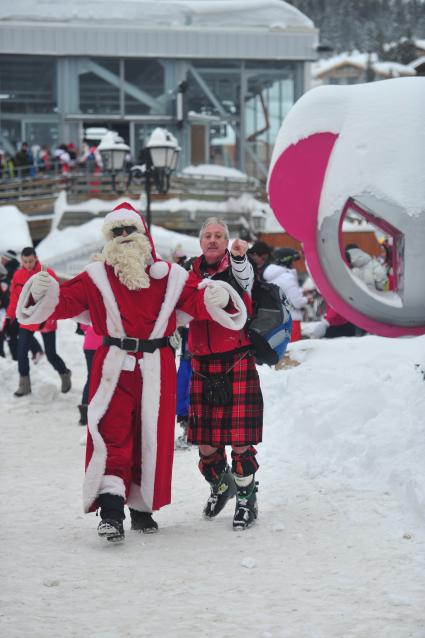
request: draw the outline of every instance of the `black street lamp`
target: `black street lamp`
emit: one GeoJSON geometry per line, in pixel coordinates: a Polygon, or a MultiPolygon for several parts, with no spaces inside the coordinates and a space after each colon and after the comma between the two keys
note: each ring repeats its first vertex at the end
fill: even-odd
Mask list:
{"type": "Polygon", "coordinates": [[[130,182],[133,181],[137,184],[144,183],[146,198],[146,222],[149,231],[151,226],[151,189],[153,184],[160,194],[164,194],[168,192],[170,184],[170,176],[176,169],[180,152],[181,150],[175,137],[167,129],[157,128],[152,132],[147,144],[141,151],[141,164],[132,167],[130,171],[130,182]]]}
{"type": "Polygon", "coordinates": [[[104,170],[105,170],[111,173],[113,190],[116,191],[116,174],[123,169],[126,154],[130,151],[130,147],[124,142],[123,138],[119,136],[117,132],[113,131],[108,131],[102,138],[98,146],[98,150],[101,156],[104,170]]]}

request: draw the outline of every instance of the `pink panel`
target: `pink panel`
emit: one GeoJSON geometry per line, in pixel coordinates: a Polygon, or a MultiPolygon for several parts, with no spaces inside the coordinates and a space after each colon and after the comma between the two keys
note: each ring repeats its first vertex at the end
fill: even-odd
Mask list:
{"type": "Polygon", "coordinates": [[[275,215],[286,231],[300,241],[305,242],[307,237],[315,241],[317,224],[318,208],[326,170],[331,152],[338,136],[330,133],[320,133],[311,136],[287,148],[276,162],[272,172],[269,184],[269,200],[275,215]]]}

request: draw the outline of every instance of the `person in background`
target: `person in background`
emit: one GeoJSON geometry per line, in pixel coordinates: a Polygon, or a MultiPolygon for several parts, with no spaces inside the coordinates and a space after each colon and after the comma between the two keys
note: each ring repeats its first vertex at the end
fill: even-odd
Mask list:
{"type": "Polygon", "coordinates": [[[180,350],[180,360],[177,372],[177,394],[176,413],[177,421],[180,425],[182,432],[177,438],[175,445],[176,449],[189,449],[190,445],[187,439],[189,420],[190,386],[192,373],[191,362],[191,356],[188,350],[188,338],[189,328],[186,326],[180,328],[181,341],[180,350]]]}
{"type": "Polygon", "coordinates": [[[3,264],[0,263],[0,357],[5,357],[6,355],[4,349],[4,328],[6,316],[6,309],[8,304],[9,298],[9,287],[5,280],[6,280],[7,273],[6,269],[3,264]]]}
{"type": "MultiPolygon", "coordinates": [[[[23,326],[19,324],[18,345],[18,357],[19,385],[14,394],[17,398],[31,393],[31,386],[28,354],[36,329],[41,332],[47,359],[52,366],[59,374],[61,381],[61,393],[67,393],[71,388],[71,372],[56,351],[56,335],[57,323],[53,320],[48,320],[41,325],[33,324],[23,326]]],[[[24,286],[31,277],[42,270],[41,264],[38,260],[36,252],[33,247],[27,247],[22,250],[21,259],[22,267],[16,270],[12,279],[10,293],[10,302],[7,309],[7,317],[11,322],[15,320],[18,302],[24,286]]],[[[47,269],[48,274],[57,279],[53,270],[47,269]]]]}
{"type": "Polygon", "coordinates": [[[380,291],[386,291],[388,284],[388,277],[387,270],[378,260],[359,248],[356,244],[348,244],[345,248],[345,253],[348,264],[353,274],[366,284],[369,288],[380,291]]]}
{"type": "Polygon", "coordinates": [[[15,176],[15,165],[14,160],[10,154],[4,153],[3,157],[0,161],[1,161],[2,173],[2,179],[13,179],[15,176]]]}
{"type": "Polygon", "coordinates": [[[266,243],[262,241],[256,241],[252,246],[247,252],[248,257],[253,265],[255,273],[258,279],[263,279],[263,275],[264,271],[271,262],[272,252],[272,248],[266,243]]]}
{"type": "Polygon", "coordinates": [[[39,155],[39,170],[44,174],[51,172],[52,168],[53,168],[52,161],[50,154],[49,147],[46,145],[42,145],[39,155]]]}
{"type": "Polygon", "coordinates": [[[96,145],[87,140],[84,140],[83,145],[82,151],[80,155],[77,159],[78,164],[84,165],[88,174],[99,174],[102,168],[102,159],[96,145]]]}
{"type": "Polygon", "coordinates": [[[365,331],[351,323],[344,317],[338,313],[326,302],[326,313],[322,318],[313,328],[310,333],[310,338],[330,338],[348,337],[361,336],[365,334],[365,331]]]}
{"type": "Polygon", "coordinates": [[[210,495],[202,513],[206,519],[213,519],[222,511],[228,500],[236,495],[236,504],[232,528],[242,530],[253,525],[258,513],[255,475],[259,467],[256,457],[257,452],[254,446],[262,441],[263,399],[250,341],[246,329],[246,318],[252,308],[250,295],[254,279],[253,269],[246,255],[248,243],[237,238],[233,243],[229,254],[229,232],[225,221],[215,218],[205,220],[199,235],[202,254],[194,261],[187,285],[199,286],[214,282],[219,285],[211,289],[211,294],[219,308],[233,314],[238,330],[230,329],[218,324],[215,318],[204,320],[192,320],[189,325],[189,350],[192,355],[192,373],[188,441],[199,446],[199,470],[210,487],[210,495]],[[232,468],[228,466],[225,445],[232,446],[232,468]]]}
{"type": "Polygon", "coordinates": [[[19,267],[19,262],[17,258],[17,254],[14,250],[10,249],[1,252],[1,263],[5,268],[7,272],[6,281],[10,284],[13,276],[16,271],[19,267]]]}
{"type": "MultiPolygon", "coordinates": [[[[177,438],[175,444],[175,449],[190,449],[190,445],[187,440],[187,436],[189,417],[190,389],[190,384],[192,372],[191,367],[191,356],[188,350],[188,332],[189,330],[187,326],[183,326],[178,329],[180,337],[180,360],[177,372],[177,391],[176,414],[177,421],[180,425],[182,432],[177,438]]],[[[183,267],[189,270],[191,266],[186,264],[187,257],[182,249],[181,245],[177,245],[171,256],[173,262],[183,267]]]]}
{"type": "Polygon", "coordinates": [[[66,144],[61,144],[55,149],[54,154],[55,161],[60,172],[63,176],[68,176],[71,170],[71,165],[72,161],[66,144]]]}
{"type": "Polygon", "coordinates": [[[179,265],[183,267],[185,267],[185,263],[187,259],[187,257],[182,248],[180,244],[175,249],[171,255],[172,261],[173,263],[177,263],[179,265]]]}
{"type": "MultiPolygon", "coordinates": [[[[7,290],[4,294],[4,307],[6,311],[10,301],[10,292],[11,282],[14,274],[20,265],[17,258],[17,254],[14,250],[10,249],[1,253],[1,263],[5,268],[7,273],[3,281],[3,288],[6,284],[7,290]]],[[[7,341],[12,359],[18,361],[18,343],[19,325],[16,319],[12,320],[6,316],[4,321],[3,330],[3,338],[7,341]]],[[[29,349],[32,354],[32,360],[36,365],[44,354],[43,349],[38,341],[32,332],[32,336],[29,341],[29,349]]]]}
{"type": "Polygon", "coordinates": [[[266,282],[275,284],[279,286],[289,302],[292,319],[292,326],[291,343],[301,339],[301,323],[303,316],[303,309],[309,302],[309,297],[304,295],[298,281],[297,271],[293,266],[293,262],[298,260],[302,257],[299,252],[292,248],[276,248],[273,252],[273,263],[267,266],[264,271],[263,277],[266,282]]]}
{"type": "Polygon", "coordinates": [[[386,288],[391,291],[395,290],[396,283],[395,279],[395,275],[393,261],[393,246],[387,238],[383,238],[380,242],[381,250],[381,258],[378,258],[378,260],[386,269],[388,280],[386,288]]]}
{"type": "Polygon", "coordinates": [[[27,142],[23,142],[20,149],[16,154],[14,160],[15,165],[17,169],[17,176],[20,178],[27,177],[31,176],[31,172],[33,168],[33,158],[27,142]]]}
{"type": "Polygon", "coordinates": [[[87,371],[87,376],[82,395],[81,403],[78,407],[80,414],[79,425],[87,426],[87,418],[88,402],[91,372],[94,355],[96,351],[102,344],[102,337],[97,334],[96,333],[91,325],[79,323],[79,328],[84,335],[83,348],[86,361],[87,371]]]}

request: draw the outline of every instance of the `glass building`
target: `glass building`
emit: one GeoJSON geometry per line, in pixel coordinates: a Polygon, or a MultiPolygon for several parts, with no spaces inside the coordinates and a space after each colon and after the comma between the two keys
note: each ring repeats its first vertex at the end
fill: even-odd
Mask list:
{"type": "Polygon", "coordinates": [[[21,0],[0,9],[0,147],[13,154],[21,142],[51,146],[72,142],[79,148],[86,136],[96,137],[96,128],[115,129],[129,144],[135,161],[154,127],[163,126],[176,135],[182,148],[182,165],[212,163],[233,167],[265,180],[273,146],[282,121],[295,100],[305,92],[310,73],[309,64],[316,59],[318,32],[308,18],[290,5],[280,0],[214,0],[123,0],[118,3],[110,0],[74,0],[63,4],[48,0],[42,3],[21,0]]]}

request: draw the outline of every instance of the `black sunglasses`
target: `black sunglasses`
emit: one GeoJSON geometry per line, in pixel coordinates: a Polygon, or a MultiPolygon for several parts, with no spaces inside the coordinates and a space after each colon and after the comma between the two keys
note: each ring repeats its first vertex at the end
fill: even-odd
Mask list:
{"type": "Polygon", "coordinates": [[[122,235],[124,231],[129,235],[137,231],[137,229],[135,226],[131,225],[132,226],[120,226],[112,228],[112,233],[113,237],[117,237],[122,235]]]}

